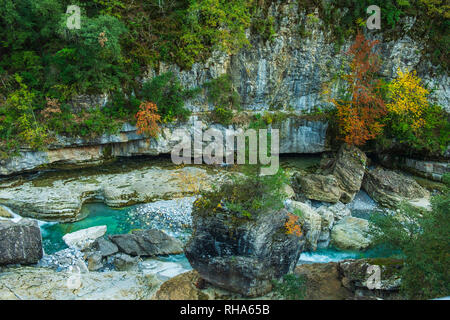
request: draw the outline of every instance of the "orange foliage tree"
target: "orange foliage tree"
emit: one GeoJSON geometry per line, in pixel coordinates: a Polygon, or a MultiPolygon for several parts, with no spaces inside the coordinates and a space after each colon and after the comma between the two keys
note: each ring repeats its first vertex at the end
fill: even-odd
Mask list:
{"type": "Polygon", "coordinates": [[[160,130],[159,125],[158,127],[158,122],[160,122],[161,116],[157,112],[158,110],[156,104],[151,102],[142,102],[139,107],[139,110],[135,116],[137,120],[137,124],[136,125],[138,129],[137,132],[139,134],[147,134],[153,137],[157,137],[160,130]]]}
{"type": "Polygon", "coordinates": [[[298,223],[299,217],[290,213],[288,213],[288,219],[285,224],[286,232],[286,234],[293,234],[299,237],[303,234],[302,233],[300,225],[298,223]]]}
{"type": "Polygon", "coordinates": [[[381,80],[375,78],[376,74],[379,70],[381,65],[381,61],[378,54],[374,52],[373,48],[379,42],[367,40],[361,32],[358,32],[355,41],[346,54],[352,56],[352,60],[350,66],[351,72],[343,77],[347,84],[347,93],[343,98],[331,100],[336,105],[339,129],[343,139],[347,144],[354,145],[363,145],[369,140],[373,139],[382,132],[381,117],[387,113],[386,107],[381,95],[380,91],[382,84],[381,80]]]}

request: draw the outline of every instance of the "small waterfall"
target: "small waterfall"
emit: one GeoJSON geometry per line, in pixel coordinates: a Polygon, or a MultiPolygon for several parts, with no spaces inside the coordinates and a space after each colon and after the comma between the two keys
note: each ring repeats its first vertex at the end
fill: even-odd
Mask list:
{"type": "Polygon", "coordinates": [[[361,254],[358,252],[353,252],[339,251],[331,249],[325,249],[312,252],[303,252],[300,256],[298,263],[299,264],[325,263],[332,262],[337,262],[348,259],[355,259],[360,258],[361,254]]]}

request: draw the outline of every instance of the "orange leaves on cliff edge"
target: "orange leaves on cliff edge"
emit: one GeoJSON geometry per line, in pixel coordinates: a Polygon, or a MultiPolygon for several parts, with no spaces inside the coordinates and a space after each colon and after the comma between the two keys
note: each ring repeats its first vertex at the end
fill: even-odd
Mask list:
{"type": "Polygon", "coordinates": [[[293,234],[299,237],[303,234],[302,233],[300,226],[297,222],[299,218],[299,217],[290,213],[288,213],[288,219],[286,223],[285,222],[286,234],[293,234]]]}
{"type": "Polygon", "coordinates": [[[137,132],[139,134],[147,134],[152,137],[156,138],[160,130],[159,125],[158,127],[158,122],[160,122],[161,116],[157,112],[158,110],[156,104],[151,102],[142,102],[139,107],[139,110],[135,116],[137,120],[137,124],[136,125],[138,129],[137,132]]]}
{"type": "Polygon", "coordinates": [[[347,94],[345,98],[332,100],[337,109],[338,122],[342,140],[351,145],[363,145],[369,140],[373,139],[382,132],[382,125],[379,120],[387,113],[386,107],[380,92],[382,82],[375,77],[381,65],[381,61],[378,54],[373,51],[374,46],[379,42],[367,40],[361,32],[358,32],[355,41],[346,54],[352,56],[352,60],[350,66],[351,72],[343,78],[347,83],[347,94]]]}

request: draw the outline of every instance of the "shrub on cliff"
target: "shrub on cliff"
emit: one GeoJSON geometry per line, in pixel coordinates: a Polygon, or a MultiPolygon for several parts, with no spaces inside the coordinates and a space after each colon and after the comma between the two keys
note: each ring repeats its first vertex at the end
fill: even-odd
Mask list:
{"type": "Polygon", "coordinates": [[[140,96],[146,101],[154,102],[158,107],[158,112],[161,116],[161,122],[164,123],[170,122],[176,119],[180,120],[184,120],[189,117],[190,111],[184,107],[184,100],[189,97],[191,97],[198,91],[194,90],[187,90],[182,87],[178,79],[173,75],[175,74],[169,72],[157,76],[147,81],[143,85],[140,96]]]}
{"type": "Polygon", "coordinates": [[[242,217],[251,219],[254,216],[263,211],[279,210],[284,207],[285,195],[282,188],[287,179],[281,168],[277,174],[269,176],[260,176],[258,166],[247,168],[247,174],[243,176],[239,175],[232,176],[231,181],[224,184],[219,188],[212,191],[203,193],[201,197],[194,204],[198,209],[207,214],[213,213],[219,208],[224,208],[242,217]]]}
{"type": "Polygon", "coordinates": [[[444,178],[447,187],[443,194],[436,196],[432,199],[432,212],[420,212],[406,206],[400,214],[378,214],[372,217],[372,232],[377,243],[387,244],[397,249],[401,249],[404,256],[404,266],[401,272],[402,283],[401,290],[408,299],[431,299],[450,295],[450,275],[448,271],[450,259],[450,176],[448,173],[444,178]]]}

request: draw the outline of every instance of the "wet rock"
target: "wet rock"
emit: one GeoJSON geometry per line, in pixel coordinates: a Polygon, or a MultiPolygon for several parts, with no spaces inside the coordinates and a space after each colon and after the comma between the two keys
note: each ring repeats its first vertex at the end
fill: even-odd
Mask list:
{"type": "Polygon", "coordinates": [[[145,276],[141,274],[133,272],[91,272],[83,274],[79,274],[72,272],[57,272],[51,269],[41,268],[10,268],[3,271],[0,280],[0,300],[133,300],[150,299],[155,293],[160,283],[157,279],[149,275],[145,276]]]}
{"type": "Polygon", "coordinates": [[[430,193],[422,187],[412,178],[398,172],[390,170],[386,170],[380,167],[366,171],[363,183],[364,190],[376,201],[380,204],[387,207],[395,208],[404,203],[420,209],[431,210],[430,200],[430,193]]]}
{"type": "Polygon", "coordinates": [[[119,250],[117,246],[113,243],[103,238],[97,238],[87,250],[91,250],[96,251],[100,253],[102,257],[106,257],[114,254],[118,252],[119,250]]]}
{"type": "Polygon", "coordinates": [[[284,210],[261,213],[251,219],[237,217],[235,213],[222,209],[210,214],[193,209],[194,232],[185,249],[185,254],[191,265],[205,280],[220,288],[247,296],[260,296],[270,291],[272,287],[272,280],[281,278],[285,274],[293,270],[304,246],[304,238],[291,234],[286,234],[285,224],[288,218],[288,212],[284,210]]]}
{"type": "Polygon", "coordinates": [[[87,248],[97,239],[105,235],[108,226],[104,225],[105,226],[97,226],[85,229],[80,230],[75,232],[64,235],[63,238],[64,241],[69,247],[73,247],[79,250],[83,250],[87,248]]]}
{"type": "Polygon", "coordinates": [[[331,244],[335,246],[336,248],[344,250],[365,250],[370,246],[371,242],[370,237],[368,234],[369,227],[369,223],[367,220],[348,216],[344,218],[334,225],[331,231],[331,244]]]}
{"type": "Polygon", "coordinates": [[[41,233],[37,222],[27,219],[22,219],[17,222],[0,220],[0,265],[17,264],[35,264],[42,258],[43,254],[41,233]]]}
{"type": "Polygon", "coordinates": [[[89,254],[86,259],[87,263],[87,268],[88,266],[89,271],[96,271],[102,268],[103,268],[102,258],[103,258],[101,253],[97,252],[92,252],[94,253],[89,254]]]}
{"type": "Polygon", "coordinates": [[[152,256],[174,254],[178,254],[183,252],[183,246],[180,241],[159,230],[152,229],[150,230],[135,230],[130,234],[111,235],[109,238],[119,249],[119,251],[132,256],[152,256]]]}
{"type": "Polygon", "coordinates": [[[121,271],[125,271],[130,270],[136,267],[139,261],[140,260],[136,257],[132,257],[126,254],[120,253],[117,254],[111,257],[110,261],[114,266],[116,270],[121,271]]]}

